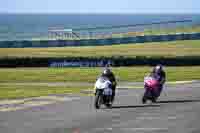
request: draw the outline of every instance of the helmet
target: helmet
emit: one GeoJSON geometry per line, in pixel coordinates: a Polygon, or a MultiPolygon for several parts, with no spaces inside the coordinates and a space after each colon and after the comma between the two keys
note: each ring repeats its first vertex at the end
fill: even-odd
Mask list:
{"type": "Polygon", "coordinates": [[[160,64],[159,64],[155,66],[154,71],[157,73],[161,72],[162,70],[163,72],[163,66],[160,64]]]}
{"type": "Polygon", "coordinates": [[[106,68],[105,70],[104,68],[103,75],[108,75],[112,72],[111,71],[109,68],[106,68]]]}

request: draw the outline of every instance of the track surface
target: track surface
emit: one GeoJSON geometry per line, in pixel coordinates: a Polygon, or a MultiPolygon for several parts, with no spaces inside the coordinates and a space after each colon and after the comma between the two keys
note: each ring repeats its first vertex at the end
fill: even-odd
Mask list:
{"type": "Polygon", "coordinates": [[[79,100],[67,101],[41,107],[35,107],[30,109],[20,110],[12,112],[0,112],[0,133],[79,133],[132,133],[134,132],[141,133],[200,133],[200,89],[200,82],[196,82],[196,83],[166,86],[164,92],[161,96],[158,103],[154,104],[141,104],[141,98],[144,90],[140,89],[120,89],[117,93],[116,99],[112,109],[107,109],[95,110],[93,107],[93,98],[86,96],[81,96],[79,100]]]}

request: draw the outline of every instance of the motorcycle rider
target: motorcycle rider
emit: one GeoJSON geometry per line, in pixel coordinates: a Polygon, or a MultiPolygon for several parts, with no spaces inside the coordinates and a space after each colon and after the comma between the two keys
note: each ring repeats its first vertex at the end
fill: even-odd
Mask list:
{"type": "Polygon", "coordinates": [[[157,95],[159,97],[162,91],[164,83],[165,83],[166,79],[166,74],[164,70],[162,65],[160,64],[156,65],[153,69],[153,70],[150,75],[154,77],[158,80],[160,84],[159,85],[159,91],[157,95]]]}
{"type": "Polygon", "coordinates": [[[109,79],[112,83],[112,89],[113,93],[112,98],[112,103],[114,101],[115,95],[116,85],[117,85],[115,76],[113,72],[112,72],[110,68],[106,67],[103,71],[101,75],[103,77],[105,77],[109,79]]]}

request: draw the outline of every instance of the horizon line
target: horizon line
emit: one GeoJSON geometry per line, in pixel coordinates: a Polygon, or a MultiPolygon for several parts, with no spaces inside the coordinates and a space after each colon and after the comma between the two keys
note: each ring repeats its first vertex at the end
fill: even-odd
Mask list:
{"type": "Polygon", "coordinates": [[[17,14],[15,15],[20,14],[18,15],[23,14],[46,14],[44,15],[48,14],[46,15],[51,14],[84,14],[82,15],[87,14],[123,14],[121,15],[126,14],[130,14],[131,16],[131,14],[135,15],[139,14],[138,15],[142,14],[140,15],[145,14],[157,14],[162,15],[173,14],[177,15],[176,14],[180,15],[178,14],[182,15],[193,14],[200,14],[200,12],[184,12],[186,13],[182,12],[161,12],[163,13],[155,12],[92,12],[94,13],[90,12],[0,12],[0,14],[17,14]]]}

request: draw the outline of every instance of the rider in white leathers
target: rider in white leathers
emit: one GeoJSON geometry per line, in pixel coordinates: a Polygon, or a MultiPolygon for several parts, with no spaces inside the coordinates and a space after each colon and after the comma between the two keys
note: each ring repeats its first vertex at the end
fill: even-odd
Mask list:
{"type": "Polygon", "coordinates": [[[112,84],[112,88],[111,86],[113,92],[112,99],[112,103],[114,101],[115,95],[116,85],[117,85],[115,76],[113,72],[112,72],[110,68],[106,68],[103,70],[103,74],[102,72],[101,77],[105,77],[109,79],[112,84]]]}

